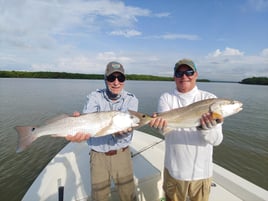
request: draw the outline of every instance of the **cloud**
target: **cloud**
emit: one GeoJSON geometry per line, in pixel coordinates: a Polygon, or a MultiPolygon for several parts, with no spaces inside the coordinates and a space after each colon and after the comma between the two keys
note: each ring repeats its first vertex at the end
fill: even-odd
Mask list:
{"type": "Polygon", "coordinates": [[[208,55],[214,57],[229,56],[243,56],[244,54],[244,53],[237,49],[227,47],[222,51],[219,49],[218,49],[213,52],[208,55]]]}
{"type": "MultiPolygon", "coordinates": [[[[80,64],[82,72],[85,68],[82,66],[90,66],[94,60],[98,66],[100,62],[94,58],[98,54],[94,47],[98,47],[100,51],[105,51],[107,48],[105,43],[102,39],[108,36],[122,36],[127,38],[142,35],[141,31],[135,30],[135,26],[140,17],[162,18],[168,16],[168,13],[154,13],[150,10],[138,7],[126,5],[124,1],[97,0],[93,1],[75,0],[57,1],[47,0],[11,0],[9,1],[0,1],[0,64],[0,69],[15,69],[67,71],[75,71],[80,64]],[[67,67],[69,66],[78,66],[76,68],[67,67]],[[97,41],[97,37],[102,38],[97,41]]],[[[129,60],[123,56],[118,59],[129,60]]],[[[99,65],[104,65],[103,60],[99,65]]]]}
{"type": "MultiPolygon", "coordinates": [[[[86,1],[82,0],[70,1],[45,1],[27,0],[23,1],[17,0],[12,0],[8,1],[1,1],[0,6],[1,10],[0,27],[1,38],[0,39],[0,46],[4,45],[6,47],[33,48],[39,46],[42,41],[48,46],[52,48],[57,42],[57,36],[70,36],[79,32],[90,33],[101,30],[110,30],[116,27],[126,28],[130,30],[126,32],[121,31],[121,34],[126,37],[141,34],[137,31],[134,31],[133,27],[138,20],[138,17],[156,16],[157,13],[153,14],[150,10],[132,6],[125,5],[124,2],[118,1],[101,0],[95,1],[86,1]]],[[[158,13],[164,18],[164,14],[158,13]]],[[[116,31],[112,33],[119,35],[116,31]]]]}
{"type": "Polygon", "coordinates": [[[189,40],[193,41],[197,40],[201,40],[201,39],[198,35],[188,34],[172,34],[168,33],[170,34],[156,35],[143,37],[148,39],[151,39],[149,38],[156,39],[171,40],[189,40]]]}
{"type": "Polygon", "coordinates": [[[138,31],[131,29],[133,30],[124,30],[112,31],[110,34],[110,35],[123,36],[127,38],[135,36],[139,36],[143,34],[142,33],[138,31]]]}
{"type": "Polygon", "coordinates": [[[257,55],[246,55],[238,49],[232,48],[227,48],[222,51],[218,49],[211,53],[210,53],[204,58],[198,60],[198,64],[200,73],[199,74],[201,78],[207,78],[211,80],[239,81],[246,78],[255,76],[257,77],[264,76],[268,77],[268,50],[267,48],[263,50],[257,55]]]}
{"type": "Polygon", "coordinates": [[[261,56],[266,57],[268,58],[268,48],[267,48],[263,50],[262,49],[261,56]]]}
{"type": "Polygon", "coordinates": [[[200,40],[199,36],[195,35],[187,34],[164,34],[166,35],[162,35],[161,38],[169,40],[183,39],[188,40],[200,40]]]}
{"type": "Polygon", "coordinates": [[[170,13],[166,12],[162,13],[157,13],[152,15],[159,18],[165,17],[169,17],[170,15],[170,13]]]}
{"type": "Polygon", "coordinates": [[[120,53],[118,54],[114,52],[101,52],[97,54],[97,60],[102,61],[108,62],[111,61],[118,61],[124,63],[122,64],[128,63],[132,61],[131,57],[128,56],[128,54],[120,54],[120,53]]]}
{"type": "Polygon", "coordinates": [[[268,0],[248,0],[246,4],[245,9],[249,10],[253,10],[259,12],[268,10],[268,0]]]}

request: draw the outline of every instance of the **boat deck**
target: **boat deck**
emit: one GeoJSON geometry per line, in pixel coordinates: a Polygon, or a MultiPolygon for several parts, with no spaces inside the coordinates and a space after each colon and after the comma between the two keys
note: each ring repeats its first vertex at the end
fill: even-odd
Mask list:
{"type": "MultiPolygon", "coordinates": [[[[25,195],[22,201],[53,201],[58,200],[58,187],[63,186],[64,188],[64,201],[85,201],[90,200],[90,182],[89,159],[89,149],[86,143],[70,143],[57,154],[40,174],[25,195]]],[[[139,131],[135,131],[131,145],[131,150],[132,154],[135,180],[137,188],[137,194],[139,201],[162,201],[164,196],[162,189],[162,173],[164,158],[164,141],[161,139],[139,131]]],[[[210,201],[238,201],[242,200],[247,201],[261,201],[268,200],[268,195],[267,191],[239,177],[215,164],[214,165],[214,172],[213,181],[216,185],[212,189],[210,201]]],[[[115,188],[111,194],[111,200],[115,201],[119,200],[115,188]]]]}

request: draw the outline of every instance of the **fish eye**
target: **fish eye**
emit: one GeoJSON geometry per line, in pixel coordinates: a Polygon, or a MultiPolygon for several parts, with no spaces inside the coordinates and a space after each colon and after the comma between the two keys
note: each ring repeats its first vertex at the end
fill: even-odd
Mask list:
{"type": "Polygon", "coordinates": [[[143,118],[147,117],[145,116],[147,115],[142,115],[143,118]]]}
{"type": "Polygon", "coordinates": [[[34,126],[31,130],[32,132],[36,130],[35,129],[34,126]]]}

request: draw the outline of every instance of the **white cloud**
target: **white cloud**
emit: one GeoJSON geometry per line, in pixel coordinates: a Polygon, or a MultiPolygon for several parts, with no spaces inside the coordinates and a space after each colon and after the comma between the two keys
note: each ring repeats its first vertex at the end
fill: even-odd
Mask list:
{"type": "Polygon", "coordinates": [[[118,53],[118,54],[114,52],[100,52],[99,54],[98,52],[97,59],[100,61],[106,61],[104,62],[115,61],[122,62],[123,65],[128,62],[131,62],[132,61],[131,57],[128,56],[128,54],[122,54],[118,53]]]}
{"type": "Polygon", "coordinates": [[[256,11],[264,11],[268,9],[268,1],[266,0],[248,0],[247,5],[246,3],[246,8],[244,9],[248,9],[256,11]]]}
{"type": "Polygon", "coordinates": [[[157,13],[153,15],[160,18],[165,17],[169,17],[170,15],[170,13],[166,12],[162,13],[157,13]]]}
{"type": "Polygon", "coordinates": [[[126,5],[120,1],[111,1],[107,0],[89,1],[78,0],[74,1],[45,1],[27,0],[23,1],[17,0],[12,0],[8,1],[0,1],[0,8],[1,13],[0,24],[0,31],[1,35],[0,42],[0,46],[4,45],[11,47],[18,46],[22,48],[30,46],[37,47],[43,41],[51,41],[44,43],[53,45],[56,41],[57,35],[63,35],[67,36],[71,33],[75,34],[76,30],[82,31],[86,33],[90,33],[100,29],[105,30],[114,29],[114,27],[131,28],[131,30],[121,35],[126,36],[140,35],[140,32],[132,30],[133,25],[138,21],[138,17],[145,16],[151,16],[155,15],[150,10],[126,5]]]}
{"type": "Polygon", "coordinates": [[[222,51],[219,49],[218,49],[208,55],[214,57],[229,56],[243,56],[244,54],[245,53],[240,51],[240,50],[232,48],[227,47],[222,51]]]}
{"type": "Polygon", "coordinates": [[[268,48],[267,48],[263,50],[262,49],[261,56],[266,57],[268,58],[268,48]]]}
{"type": "Polygon", "coordinates": [[[122,36],[129,38],[130,37],[136,36],[140,36],[142,33],[138,31],[131,29],[133,30],[123,30],[113,31],[109,34],[111,35],[122,36]]]}
{"type": "Polygon", "coordinates": [[[230,48],[225,48],[222,52],[219,48],[212,53],[210,53],[204,58],[199,59],[197,64],[199,72],[200,78],[206,78],[212,80],[238,81],[240,81],[243,79],[255,76],[259,77],[260,76],[264,76],[268,77],[268,58],[267,60],[268,53],[268,49],[262,50],[259,55],[246,55],[238,49],[230,48]]]}
{"type": "Polygon", "coordinates": [[[199,36],[190,34],[164,34],[166,35],[162,35],[161,38],[169,40],[183,39],[188,40],[200,40],[199,36]]]}
{"type": "Polygon", "coordinates": [[[167,33],[169,34],[157,35],[143,37],[146,38],[160,39],[169,40],[192,40],[190,41],[200,40],[200,37],[198,35],[190,34],[175,34],[167,33]]]}

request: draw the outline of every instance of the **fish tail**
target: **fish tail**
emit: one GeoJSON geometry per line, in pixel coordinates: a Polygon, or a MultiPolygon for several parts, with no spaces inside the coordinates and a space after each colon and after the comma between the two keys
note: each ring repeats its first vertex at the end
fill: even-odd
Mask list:
{"type": "Polygon", "coordinates": [[[132,115],[133,115],[140,119],[139,126],[137,127],[141,127],[149,123],[153,118],[146,114],[130,110],[128,112],[132,115]]]}
{"type": "Polygon", "coordinates": [[[17,153],[21,152],[27,148],[31,143],[37,139],[37,136],[33,134],[35,127],[27,126],[16,126],[15,128],[18,134],[18,142],[16,151],[17,153]]]}

